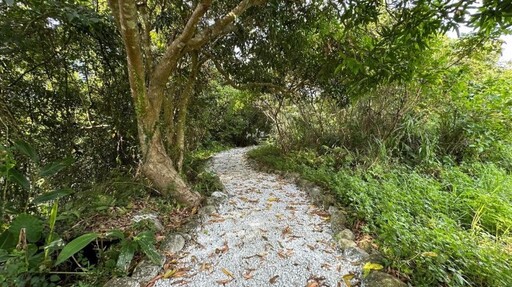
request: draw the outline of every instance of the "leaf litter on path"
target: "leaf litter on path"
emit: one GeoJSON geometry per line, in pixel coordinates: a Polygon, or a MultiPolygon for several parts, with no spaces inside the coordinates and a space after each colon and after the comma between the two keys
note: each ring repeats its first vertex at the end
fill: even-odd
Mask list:
{"type": "Polygon", "coordinates": [[[187,270],[186,281],[178,276],[171,276],[167,279],[161,277],[155,282],[155,287],[170,287],[179,284],[191,287],[225,286],[232,287],[258,287],[262,286],[301,287],[346,286],[343,274],[361,274],[361,266],[354,266],[333,247],[334,243],[328,220],[330,214],[311,204],[305,192],[282,177],[258,172],[251,168],[244,157],[249,148],[227,150],[213,157],[211,168],[219,177],[229,198],[217,208],[217,213],[210,214],[196,229],[192,240],[182,252],[184,258],[177,258],[177,263],[171,267],[177,270],[187,270]]]}

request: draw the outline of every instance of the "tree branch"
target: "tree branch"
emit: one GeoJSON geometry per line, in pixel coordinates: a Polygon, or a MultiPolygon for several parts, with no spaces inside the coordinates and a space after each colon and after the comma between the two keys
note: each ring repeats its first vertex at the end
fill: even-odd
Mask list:
{"type": "Polygon", "coordinates": [[[211,0],[204,0],[198,4],[187,22],[182,32],[167,48],[162,58],[156,67],[150,82],[153,87],[159,90],[164,88],[171,73],[176,67],[179,58],[183,55],[181,52],[185,46],[186,42],[190,40],[194,33],[198,23],[206,12],[211,4],[211,0]]]}
{"type": "Polygon", "coordinates": [[[225,33],[225,29],[239,16],[251,7],[262,4],[266,0],[242,0],[239,4],[228,13],[212,25],[206,28],[193,38],[188,41],[187,45],[190,50],[194,50],[198,49],[213,39],[214,39],[225,33]]]}
{"type": "Polygon", "coordinates": [[[263,82],[252,82],[244,84],[239,84],[232,80],[230,76],[222,67],[217,61],[215,61],[213,57],[209,57],[214,64],[217,70],[223,77],[225,82],[234,88],[241,90],[248,90],[252,89],[256,87],[265,87],[278,92],[288,95],[293,95],[293,90],[288,89],[282,86],[276,84],[263,82]]]}

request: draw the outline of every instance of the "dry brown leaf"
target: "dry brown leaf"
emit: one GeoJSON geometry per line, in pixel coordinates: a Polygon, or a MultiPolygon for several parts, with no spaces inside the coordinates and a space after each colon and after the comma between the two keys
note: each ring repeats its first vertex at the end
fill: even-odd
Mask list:
{"type": "Polygon", "coordinates": [[[232,278],[228,278],[230,279],[218,280],[216,281],[218,284],[225,285],[229,283],[234,279],[232,278]]]}
{"type": "Polygon", "coordinates": [[[273,277],[269,279],[269,281],[271,284],[275,284],[276,283],[279,276],[280,275],[277,275],[273,276],[273,277]]]}
{"type": "Polygon", "coordinates": [[[212,271],[213,267],[214,266],[210,263],[204,262],[201,265],[201,266],[199,270],[203,272],[206,271],[212,271]]]}
{"type": "Polygon", "coordinates": [[[309,281],[306,286],[307,287],[318,287],[320,286],[318,282],[316,281],[309,281]]]}
{"type": "Polygon", "coordinates": [[[287,235],[291,233],[292,231],[289,225],[285,227],[282,232],[282,236],[283,238],[287,235]]]}
{"type": "Polygon", "coordinates": [[[215,253],[217,254],[222,253],[226,253],[229,249],[228,244],[227,246],[227,241],[225,241],[223,246],[219,247],[220,248],[215,249],[215,253]]]}
{"type": "Polygon", "coordinates": [[[254,275],[253,273],[254,269],[248,269],[244,274],[243,272],[243,277],[247,280],[251,279],[251,277],[252,279],[254,275]]]}

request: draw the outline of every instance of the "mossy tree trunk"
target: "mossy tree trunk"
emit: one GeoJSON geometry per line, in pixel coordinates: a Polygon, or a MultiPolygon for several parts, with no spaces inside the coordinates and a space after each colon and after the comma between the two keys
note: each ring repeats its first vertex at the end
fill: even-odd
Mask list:
{"type": "MultiPolygon", "coordinates": [[[[165,112],[164,103],[166,86],[171,78],[176,75],[177,63],[187,55],[197,63],[197,55],[206,44],[226,33],[236,17],[251,7],[260,4],[262,0],[244,0],[222,17],[209,26],[197,31],[198,24],[208,10],[211,4],[211,0],[205,0],[198,3],[191,13],[186,23],[179,34],[168,44],[162,56],[158,60],[152,53],[152,46],[150,34],[151,26],[148,19],[147,8],[145,1],[125,0],[109,0],[109,5],[123,40],[127,56],[129,78],[132,97],[136,111],[137,122],[140,146],[142,154],[142,171],[158,190],[177,199],[181,203],[192,206],[198,205],[202,198],[200,194],[191,190],[180,176],[176,167],[180,169],[183,163],[183,154],[185,145],[186,111],[193,88],[198,67],[192,66],[190,74],[194,79],[188,81],[182,94],[175,103],[167,97],[165,104],[178,108],[176,127],[176,140],[166,140],[178,146],[174,148],[178,153],[176,166],[169,154],[163,142],[161,127],[165,121],[162,116],[165,112]]],[[[165,137],[170,133],[164,131],[165,137]]]]}

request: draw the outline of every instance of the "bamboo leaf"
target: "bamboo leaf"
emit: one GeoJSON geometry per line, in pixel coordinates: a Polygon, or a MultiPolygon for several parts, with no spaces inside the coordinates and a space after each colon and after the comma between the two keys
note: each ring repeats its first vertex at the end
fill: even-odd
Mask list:
{"type": "Polygon", "coordinates": [[[81,250],[94,240],[98,238],[98,234],[96,233],[88,233],[76,238],[67,244],[63,249],[59,255],[55,263],[55,266],[60,264],[81,250]]]}
{"type": "Polygon", "coordinates": [[[43,194],[37,197],[32,200],[32,204],[37,205],[44,202],[55,200],[73,193],[73,190],[72,190],[68,188],[64,188],[64,189],[53,190],[53,191],[43,194]]]}
{"type": "Polygon", "coordinates": [[[116,266],[125,272],[127,271],[134,256],[135,252],[137,248],[137,243],[133,242],[133,241],[128,239],[128,240],[123,241],[122,245],[118,259],[116,266]]]}
{"type": "Polygon", "coordinates": [[[29,158],[36,163],[40,162],[39,161],[39,156],[38,154],[32,146],[26,142],[22,141],[16,141],[14,144],[17,150],[29,158]]]}
{"type": "Polygon", "coordinates": [[[39,172],[40,176],[45,177],[51,176],[56,174],[73,163],[73,159],[71,158],[67,158],[62,160],[50,163],[42,167],[39,172]]]}
{"type": "Polygon", "coordinates": [[[155,247],[155,239],[154,235],[150,232],[143,232],[134,238],[142,250],[150,260],[151,261],[156,264],[160,264],[161,260],[162,260],[162,255],[158,253],[155,247]]]}
{"type": "Polygon", "coordinates": [[[25,189],[26,190],[30,190],[30,183],[28,179],[20,172],[14,169],[12,169],[8,171],[9,177],[10,180],[15,182],[25,189]]]}

